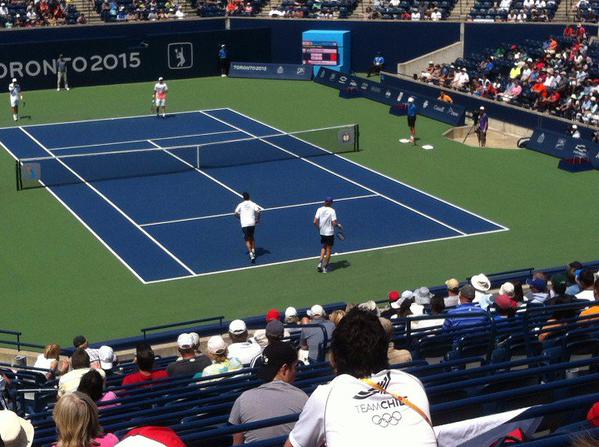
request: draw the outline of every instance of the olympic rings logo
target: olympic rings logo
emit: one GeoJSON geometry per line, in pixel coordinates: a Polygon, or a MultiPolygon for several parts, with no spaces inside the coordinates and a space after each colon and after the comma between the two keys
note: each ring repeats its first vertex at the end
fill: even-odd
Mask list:
{"type": "Polygon", "coordinates": [[[372,416],[371,420],[373,424],[380,426],[382,428],[386,428],[390,426],[397,426],[401,419],[401,415],[399,411],[395,411],[392,413],[385,413],[381,415],[376,415],[372,416]]]}

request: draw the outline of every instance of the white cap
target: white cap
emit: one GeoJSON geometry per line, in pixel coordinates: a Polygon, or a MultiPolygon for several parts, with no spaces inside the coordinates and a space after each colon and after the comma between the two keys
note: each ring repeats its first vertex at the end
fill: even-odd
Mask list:
{"type": "Polygon", "coordinates": [[[185,333],[181,333],[183,334],[180,334],[177,340],[177,344],[179,349],[191,349],[194,345],[193,338],[191,334],[185,333]]]}
{"type": "Polygon", "coordinates": [[[32,444],[34,436],[34,428],[30,422],[17,416],[14,412],[7,410],[2,410],[0,413],[0,438],[5,446],[10,447],[30,447],[32,444]]]}
{"type": "Polygon", "coordinates": [[[577,129],[579,127],[575,124],[573,124],[572,127],[573,129],[577,129]]]}
{"type": "Polygon", "coordinates": [[[247,327],[244,321],[239,319],[236,319],[231,322],[229,326],[229,333],[236,335],[240,335],[247,331],[247,327]]]}
{"type": "Polygon", "coordinates": [[[499,290],[499,294],[502,295],[506,295],[513,296],[514,292],[514,285],[510,282],[506,282],[501,285],[501,286],[499,290]]]}
{"type": "Polygon", "coordinates": [[[114,361],[116,363],[117,358],[113,351],[113,349],[109,346],[104,345],[100,347],[98,352],[100,361],[101,368],[106,370],[112,369],[114,361]]]}
{"type": "Polygon", "coordinates": [[[481,110],[485,110],[485,107],[484,106],[480,106],[479,110],[480,109],[481,110]]]}
{"type": "Polygon", "coordinates": [[[212,354],[224,354],[227,348],[227,344],[224,340],[222,336],[218,335],[210,337],[207,344],[208,352],[212,354]]]}
{"type": "Polygon", "coordinates": [[[198,334],[194,332],[189,333],[189,334],[192,338],[193,342],[193,346],[195,347],[199,346],[200,342],[200,338],[198,334]]]}
{"type": "Polygon", "coordinates": [[[399,309],[404,300],[408,299],[412,299],[414,297],[414,293],[410,290],[407,290],[403,291],[400,297],[397,301],[391,303],[391,307],[394,309],[399,309]]]}
{"type": "Polygon", "coordinates": [[[414,98],[413,97],[409,97],[408,100],[408,102],[414,102],[414,98]]]}
{"type": "Polygon", "coordinates": [[[287,307],[284,314],[285,315],[285,319],[296,316],[298,315],[297,310],[295,307],[289,306],[291,307],[287,307]]]}
{"type": "Polygon", "coordinates": [[[322,306],[318,304],[314,304],[307,313],[310,317],[319,316],[325,316],[325,312],[322,306]]]}
{"type": "Polygon", "coordinates": [[[163,77],[159,77],[158,80],[158,81],[162,81],[165,79],[163,77]]]}
{"type": "Polygon", "coordinates": [[[15,83],[17,82],[17,79],[16,78],[12,78],[12,82],[15,83]]]}

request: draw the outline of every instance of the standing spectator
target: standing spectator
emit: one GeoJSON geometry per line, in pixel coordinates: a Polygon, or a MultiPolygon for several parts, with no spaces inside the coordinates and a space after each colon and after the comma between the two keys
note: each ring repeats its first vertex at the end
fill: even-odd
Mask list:
{"type": "Polygon", "coordinates": [[[489,121],[488,120],[488,116],[486,113],[484,106],[480,106],[480,111],[477,132],[479,146],[484,148],[486,145],[486,139],[488,128],[489,121]]]}
{"type": "Polygon", "coordinates": [[[8,88],[13,119],[15,121],[17,121],[19,117],[19,106],[23,99],[21,88],[16,78],[13,78],[11,83],[10,83],[8,88]]]}
{"type": "Polygon", "coordinates": [[[7,410],[0,410],[0,445],[8,447],[31,447],[34,437],[34,428],[31,422],[21,418],[14,412],[7,410]]]}
{"type": "Polygon", "coordinates": [[[403,363],[407,363],[412,361],[412,357],[410,351],[403,349],[396,349],[393,340],[393,326],[390,320],[379,316],[379,320],[385,332],[387,338],[388,344],[387,355],[389,364],[394,365],[403,363]]]}
{"type": "Polygon", "coordinates": [[[54,408],[53,416],[58,434],[58,441],[55,447],[112,447],[119,442],[118,438],[114,435],[110,433],[104,434],[99,422],[97,407],[91,398],[86,394],[76,391],[60,398],[54,408]]]}
{"type": "Polygon", "coordinates": [[[311,307],[309,314],[311,320],[310,324],[322,326],[325,330],[327,338],[320,327],[307,327],[303,328],[300,337],[300,348],[309,350],[308,359],[310,363],[316,363],[319,359],[319,353],[323,353],[331,339],[335,328],[334,323],[326,319],[326,314],[321,305],[316,304],[311,307]]]}
{"type": "Polygon", "coordinates": [[[204,377],[221,374],[242,369],[242,364],[235,358],[228,358],[228,353],[227,344],[221,336],[217,335],[210,338],[207,345],[208,355],[212,361],[212,364],[207,366],[201,373],[197,373],[194,378],[204,377]]]}
{"type": "MultiPolygon", "coordinates": [[[[73,353],[71,357],[71,366],[72,370],[60,377],[58,388],[58,396],[60,397],[75,391],[78,387],[82,376],[90,370],[90,359],[88,354],[83,348],[77,348],[73,353]]],[[[105,372],[101,369],[96,369],[102,377],[105,377],[105,372]]]]}
{"type": "Polygon", "coordinates": [[[61,81],[64,85],[64,87],[67,91],[71,89],[69,89],[67,75],[67,62],[61,53],[56,61],[57,67],[57,91],[60,91],[61,85],[61,81]]]}
{"type": "Polygon", "coordinates": [[[174,362],[168,365],[167,370],[168,376],[179,376],[195,374],[201,372],[212,363],[208,357],[202,354],[197,355],[194,345],[193,337],[187,333],[182,333],[177,340],[178,349],[181,359],[174,362]]]}
{"type": "Polygon", "coordinates": [[[387,356],[388,338],[377,317],[371,313],[354,308],[346,315],[333,335],[332,348],[332,361],[337,378],[325,385],[321,385],[312,393],[286,443],[285,447],[302,447],[326,445],[364,446],[369,445],[395,445],[399,443],[411,446],[432,447],[437,445],[436,436],[431,424],[428,400],[423,385],[416,377],[396,369],[390,369],[387,356]]]}
{"type": "Polygon", "coordinates": [[[594,277],[593,272],[589,269],[583,269],[577,277],[577,281],[580,287],[581,291],[575,295],[577,299],[582,300],[593,301],[595,300],[594,293],[594,277]]]}
{"type": "Polygon", "coordinates": [[[99,349],[89,348],[89,343],[86,337],[82,335],[80,335],[73,338],[73,345],[75,349],[81,348],[85,350],[89,357],[90,362],[90,366],[96,368],[101,368],[100,364],[99,349]]]}
{"type": "Polygon", "coordinates": [[[373,60],[371,67],[370,67],[368,72],[367,77],[371,77],[371,75],[380,75],[382,68],[383,70],[384,62],[384,58],[381,53],[382,52],[377,52],[377,53],[373,60]]]}
{"type": "Polygon", "coordinates": [[[247,366],[251,364],[252,360],[261,354],[262,349],[254,339],[250,339],[245,321],[237,319],[231,322],[229,326],[229,336],[231,340],[231,343],[228,348],[229,357],[235,358],[240,361],[242,365],[247,366]]]}
{"type": "MultiPolygon", "coordinates": [[[[257,372],[257,377],[267,382],[256,388],[244,392],[235,400],[229,419],[229,424],[234,425],[244,424],[301,412],[308,398],[305,392],[293,386],[296,376],[298,360],[297,352],[289,343],[275,342],[266,347],[262,355],[262,363],[257,372]]],[[[295,425],[293,422],[240,433],[233,434],[233,445],[237,445],[264,440],[280,436],[288,435],[295,425]]]]}
{"type": "Polygon", "coordinates": [[[112,408],[118,405],[102,405],[102,402],[112,401],[119,397],[112,391],[104,392],[105,381],[97,370],[91,369],[82,376],[77,391],[87,394],[98,406],[102,406],[105,408],[112,408]]]}
{"type": "Polygon", "coordinates": [[[335,235],[334,237],[335,227],[340,226],[337,220],[336,210],[333,207],[333,197],[327,196],[324,201],[324,205],[318,208],[315,215],[313,223],[315,227],[319,229],[321,247],[320,258],[317,267],[317,272],[327,273],[334,243],[335,235]]]}
{"type": "Polygon", "coordinates": [[[64,360],[60,361],[60,346],[57,344],[47,344],[43,353],[39,354],[34,365],[34,368],[47,369],[46,378],[52,379],[65,373],[68,371],[69,367],[68,361],[64,360]]]}
{"type": "Polygon", "coordinates": [[[459,282],[456,278],[451,278],[445,282],[448,291],[448,295],[444,299],[444,304],[445,308],[451,308],[455,307],[459,305],[459,282]]]}
{"type": "Polygon", "coordinates": [[[134,361],[139,370],[137,373],[131,373],[124,377],[122,385],[128,385],[161,379],[168,377],[168,373],[164,370],[153,370],[155,359],[155,355],[150,345],[146,343],[139,343],[136,348],[136,355],[134,361]]]}
{"type": "Polygon", "coordinates": [[[221,77],[227,77],[229,69],[229,60],[228,51],[225,44],[221,44],[218,54],[219,66],[221,73],[221,77]]]}

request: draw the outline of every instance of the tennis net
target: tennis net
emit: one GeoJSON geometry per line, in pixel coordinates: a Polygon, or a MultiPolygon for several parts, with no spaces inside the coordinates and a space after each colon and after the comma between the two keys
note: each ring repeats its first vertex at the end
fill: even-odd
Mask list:
{"type": "Polygon", "coordinates": [[[89,153],[89,147],[76,148],[42,157],[20,159],[16,161],[17,189],[21,190],[46,186],[53,186],[176,173],[199,169],[205,170],[292,159],[302,159],[348,152],[359,151],[359,126],[355,124],[285,133],[281,132],[263,136],[249,136],[230,140],[210,142],[194,145],[162,147],[148,139],[149,148],[129,150],[110,150],[89,153]]]}

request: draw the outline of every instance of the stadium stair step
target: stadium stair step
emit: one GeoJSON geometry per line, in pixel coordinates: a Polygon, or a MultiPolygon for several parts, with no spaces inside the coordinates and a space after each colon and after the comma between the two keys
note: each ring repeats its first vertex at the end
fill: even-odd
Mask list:
{"type": "Polygon", "coordinates": [[[77,9],[79,13],[83,13],[87,19],[87,24],[94,24],[103,23],[102,19],[95,9],[93,0],[74,0],[73,2],[77,9]]]}
{"type": "Polygon", "coordinates": [[[465,18],[473,7],[475,2],[472,0],[458,0],[455,4],[453,8],[449,17],[449,20],[461,20],[465,18]]]}

